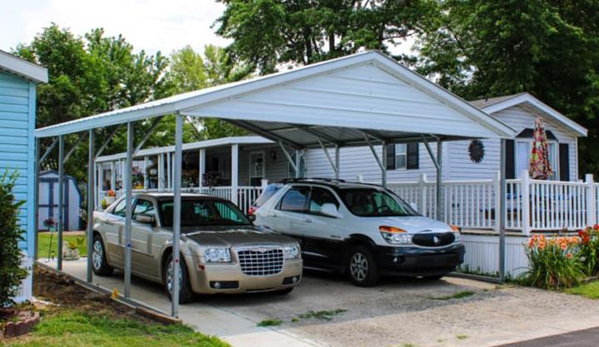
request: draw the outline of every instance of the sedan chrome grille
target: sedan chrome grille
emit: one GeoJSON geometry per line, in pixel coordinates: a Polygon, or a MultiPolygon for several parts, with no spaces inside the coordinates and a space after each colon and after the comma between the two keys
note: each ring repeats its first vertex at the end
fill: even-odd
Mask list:
{"type": "Polygon", "coordinates": [[[284,260],[283,250],[279,248],[271,248],[257,247],[255,248],[247,248],[237,251],[239,263],[244,274],[251,276],[264,276],[277,274],[282,271],[284,260]]]}
{"type": "Polygon", "coordinates": [[[429,247],[440,247],[448,245],[454,243],[455,239],[454,233],[448,232],[444,233],[423,233],[415,234],[412,239],[413,243],[420,246],[429,247]]]}

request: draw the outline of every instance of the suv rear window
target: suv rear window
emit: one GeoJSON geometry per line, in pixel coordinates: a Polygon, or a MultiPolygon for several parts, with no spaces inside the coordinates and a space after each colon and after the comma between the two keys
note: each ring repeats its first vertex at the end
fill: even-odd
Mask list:
{"type": "Polygon", "coordinates": [[[280,189],[285,185],[277,183],[275,184],[269,184],[263,192],[254,203],[253,207],[257,209],[261,206],[267,201],[280,189]]]}

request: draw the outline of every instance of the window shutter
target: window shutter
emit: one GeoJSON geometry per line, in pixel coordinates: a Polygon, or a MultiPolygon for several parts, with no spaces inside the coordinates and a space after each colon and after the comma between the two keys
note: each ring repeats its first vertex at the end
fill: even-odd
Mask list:
{"type": "Polygon", "coordinates": [[[386,145],[386,169],[389,170],[395,170],[396,168],[396,157],[395,144],[390,144],[386,145]]]}
{"type": "Polygon", "coordinates": [[[513,179],[516,177],[515,174],[515,152],[514,148],[515,142],[514,140],[506,140],[506,151],[505,155],[506,155],[505,161],[506,159],[505,166],[505,173],[506,179],[513,179]]]}
{"type": "MultiPolygon", "coordinates": [[[[561,181],[570,181],[569,158],[569,145],[567,144],[559,144],[559,176],[561,181]]],[[[553,168],[554,170],[557,168],[553,168]]]]}
{"type": "Polygon", "coordinates": [[[407,146],[407,169],[418,169],[419,167],[419,143],[408,143],[407,146]]]}

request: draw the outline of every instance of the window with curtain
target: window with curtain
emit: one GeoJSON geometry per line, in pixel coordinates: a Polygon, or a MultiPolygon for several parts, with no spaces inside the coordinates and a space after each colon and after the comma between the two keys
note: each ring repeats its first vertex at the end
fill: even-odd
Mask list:
{"type": "Polygon", "coordinates": [[[396,144],[395,147],[395,169],[406,169],[407,167],[407,144],[396,144]]]}

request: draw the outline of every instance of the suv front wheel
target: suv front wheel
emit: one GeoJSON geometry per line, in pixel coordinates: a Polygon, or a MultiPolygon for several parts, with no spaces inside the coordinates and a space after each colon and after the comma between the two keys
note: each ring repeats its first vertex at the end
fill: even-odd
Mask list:
{"type": "Polygon", "coordinates": [[[371,251],[366,246],[356,246],[351,249],[348,255],[347,262],[347,269],[350,280],[355,285],[363,287],[368,287],[373,286],[377,283],[379,275],[378,270],[371,251]]]}

